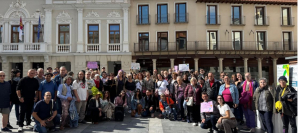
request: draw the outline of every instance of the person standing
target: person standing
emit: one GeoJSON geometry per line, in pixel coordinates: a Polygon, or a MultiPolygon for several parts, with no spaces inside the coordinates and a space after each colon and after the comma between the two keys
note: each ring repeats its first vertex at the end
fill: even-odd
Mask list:
{"type": "MultiPolygon", "coordinates": [[[[153,90],[153,93],[155,88],[154,87],[154,81],[151,76],[150,73],[151,72],[146,72],[146,77],[144,79],[144,85],[146,90],[149,90],[150,89],[152,93],[153,90]]],[[[147,94],[147,91],[146,92],[147,94]]]]}
{"type": "Polygon", "coordinates": [[[131,113],[132,105],[131,101],[133,96],[134,96],[134,92],[136,89],[136,85],[135,81],[132,80],[132,75],[130,74],[127,75],[128,79],[125,84],[126,92],[126,96],[128,100],[127,99],[128,113],[131,113]]]}
{"type": "MultiPolygon", "coordinates": [[[[86,82],[88,86],[88,97],[86,106],[86,110],[88,110],[89,106],[90,99],[93,97],[92,92],[92,90],[90,90],[94,87],[92,86],[96,86],[94,81],[95,80],[91,78],[92,71],[88,70],[90,71],[86,71],[85,73],[85,76],[86,82]]],[[[89,115],[87,115],[87,118],[89,118],[89,115]]]]}
{"type": "MultiPolygon", "coordinates": [[[[236,118],[240,125],[244,124],[243,115],[242,105],[240,103],[237,108],[234,109],[234,114],[236,118]]],[[[238,90],[239,98],[240,99],[242,91],[243,91],[242,85],[244,81],[243,76],[239,73],[236,74],[237,78],[237,82],[236,80],[235,84],[238,90]]]]}
{"type": "Polygon", "coordinates": [[[222,95],[224,97],[225,101],[225,102],[230,108],[233,113],[234,113],[234,108],[237,108],[239,103],[239,99],[238,99],[239,97],[238,90],[234,84],[230,84],[230,80],[228,76],[226,74],[224,77],[224,83],[226,84],[221,85],[219,91],[218,95],[222,95]]]}
{"type": "Polygon", "coordinates": [[[42,99],[44,96],[45,92],[51,92],[52,98],[52,100],[53,98],[55,102],[56,100],[57,94],[57,90],[58,88],[56,84],[52,79],[51,81],[51,77],[54,75],[51,73],[47,73],[43,76],[45,76],[45,80],[41,82],[38,90],[39,92],[39,100],[43,100],[42,99]]]}
{"type": "MultiPolygon", "coordinates": [[[[179,112],[181,116],[181,121],[184,122],[185,122],[185,114],[183,105],[185,97],[184,99],[184,96],[186,85],[187,84],[183,83],[182,79],[179,75],[176,79],[177,79],[177,84],[174,85],[175,96],[174,94],[176,101],[177,106],[178,105],[179,109],[178,113],[179,112]]],[[[173,73],[173,77],[175,77],[174,75],[173,73]]]]}
{"type": "MultiPolygon", "coordinates": [[[[17,85],[20,80],[20,75],[21,73],[19,69],[12,69],[11,72],[11,80],[7,82],[9,82],[11,86],[11,90],[10,101],[11,101],[10,110],[11,111],[13,107],[14,104],[15,106],[15,115],[17,120],[16,125],[18,125],[19,121],[19,108],[20,102],[17,95],[16,90],[17,85]]],[[[7,127],[11,129],[13,128],[10,124],[9,120],[8,119],[8,123],[7,127]]]]}
{"type": "Polygon", "coordinates": [[[0,91],[1,89],[0,98],[0,112],[2,115],[2,125],[1,132],[12,132],[7,126],[9,117],[10,109],[10,98],[11,90],[11,86],[9,82],[4,81],[5,77],[5,72],[1,71],[0,72],[0,91]]]}
{"type": "Polygon", "coordinates": [[[219,82],[221,85],[226,83],[224,81],[224,76],[227,75],[223,72],[220,72],[220,77],[219,82]]]}
{"type": "Polygon", "coordinates": [[[213,73],[209,72],[208,75],[208,79],[205,83],[205,85],[203,89],[203,92],[206,92],[208,95],[210,100],[216,101],[216,98],[218,94],[219,90],[221,84],[215,79],[213,73]]]}
{"type": "Polygon", "coordinates": [[[79,123],[87,124],[86,123],[85,119],[84,121],[85,116],[85,112],[88,98],[88,85],[85,78],[85,74],[82,70],[77,74],[77,78],[73,83],[73,88],[74,94],[76,98],[76,105],[77,111],[79,115],[79,123]]]}
{"type": "Polygon", "coordinates": [[[53,73],[53,71],[52,67],[48,67],[47,70],[48,73],[53,73]]]}
{"type": "Polygon", "coordinates": [[[39,83],[40,83],[45,80],[44,74],[44,70],[42,68],[38,68],[37,71],[37,76],[33,77],[37,79],[39,83]]]}
{"type": "Polygon", "coordinates": [[[17,94],[20,102],[20,113],[19,120],[20,118],[18,132],[22,132],[23,130],[23,125],[25,114],[26,114],[27,127],[31,129],[34,128],[30,125],[31,121],[31,115],[34,102],[37,102],[38,97],[38,93],[39,83],[37,79],[35,77],[34,79],[35,71],[34,69],[30,69],[29,71],[28,69],[28,76],[25,77],[20,80],[17,86],[17,94]]]}
{"type": "Polygon", "coordinates": [[[100,79],[100,75],[98,74],[96,74],[95,77],[94,81],[95,85],[96,88],[100,91],[104,92],[103,83],[104,82],[100,79]]]}
{"type": "Polygon", "coordinates": [[[105,82],[108,81],[107,73],[105,72],[102,73],[102,78],[101,79],[103,83],[107,83],[105,82]]]}
{"type": "Polygon", "coordinates": [[[115,77],[116,87],[116,95],[119,95],[122,90],[125,90],[125,86],[126,80],[123,75],[123,71],[121,70],[119,70],[117,76],[115,77]]]}
{"type": "Polygon", "coordinates": [[[165,94],[165,92],[167,89],[168,82],[165,80],[163,76],[160,75],[162,74],[158,74],[157,77],[159,79],[156,79],[156,85],[157,87],[155,91],[158,92],[159,99],[161,98],[159,97],[163,94],[165,94]]]}
{"type": "MultiPolygon", "coordinates": [[[[174,97],[175,93],[175,87],[178,83],[177,82],[177,78],[178,74],[174,72],[173,74],[172,72],[172,78],[168,81],[169,85],[168,89],[169,89],[170,94],[170,98],[171,96],[173,100],[176,101],[177,100],[175,96],[174,97]]],[[[181,80],[182,82],[182,79],[181,80]]]]}
{"type": "MultiPolygon", "coordinates": [[[[57,86],[60,86],[60,84],[63,84],[63,79],[66,75],[67,77],[67,70],[65,66],[61,66],[60,69],[60,71],[58,67],[56,69],[57,73],[58,72],[60,73],[56,76],[55,77],[53,80],[55,81],[57,86]]],[[[62,114],[62,108],[61,103],[59,98],[55,99],[59,102],[56,102],[57,106],[57,112],[58,116],[62,114]]]]}
{"type": "Polygon", "coordinates": [[[114,73],[110,73],[110,74],[109,78],[105,84],[106,88],[105,86],[105,91],[109,91],[110,95],[110,100],[113,104],[116,96],[117,96],[116,93],[116,83],[114,79],[114,73]]]}

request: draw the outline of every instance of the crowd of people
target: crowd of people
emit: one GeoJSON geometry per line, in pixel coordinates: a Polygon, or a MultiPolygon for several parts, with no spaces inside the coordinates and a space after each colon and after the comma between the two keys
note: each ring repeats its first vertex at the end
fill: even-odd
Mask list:
{"type": "Polygon", "coordinates": [[[3,115],[1,132],[11,132],[12,126],[10,125],[9,116],[14,105],[16,120],[18,127],[18,132],[23,132],[24,122],[26,120],[26,128],[32,129],[37,132],[44,133],[51,131],[56,131],[58,126],[62,131],[66,128],[75,128],[79,126],[78,123],[86,124],[87,120],[97,125],[100,121],[107,121],[111,120],[122,121],[126,113],[134,117],[156,117],[173,121],[178,121],[191,123],[195,126],[199,126],[204,129],[208,129],[214,133],[220,132],[233,133],[238,131],[237,125],[246,124],[246,128],[251,132],[255,132],[256,124],[256,111],[258,111],[263,128],[267,133],[273,133],[273,128],[272,117],[274,113],[280,113],[283,124],[283,132],[288,133],[289,123],[293,133],[297,133],[296,123],[297,109],[297,93],[295,89],[288,85],[288,80],[284,75],[278,78],[279,85],[276,87],[269,86],[266,78],[261,78],[257,81],[253,80],[250,73],[245,73],[243,78],[241,73],[229,75],[223,72],[220,73],[220,80],[215,79],[213,72],[206,73],[202,68],[200,71],[176,72],[172,69],[158,73],[155,69],[152,74],[147,71],[136,73],[131,70],[128,74],[120,69],[117,74],[106,72],[103,66],[101,70],[97,69],[88,69],[79,71],[75,77],[73,72],[68,72],[64,66],[53,70],[50,66],[45,73],[42,68],[28,70],[28,75],[22,78],[20,76],[21,71],[17,69],[12,69],[10,74],[11,78],[9,81],[4,81],[7,74],[0,70],[0,113],[3,115]],[[204,105],[211,105],[210,111],[206,111],[200,107],[204,105]],[[35,122],[34,126],[31,126],[31,121],[35,122]]]}

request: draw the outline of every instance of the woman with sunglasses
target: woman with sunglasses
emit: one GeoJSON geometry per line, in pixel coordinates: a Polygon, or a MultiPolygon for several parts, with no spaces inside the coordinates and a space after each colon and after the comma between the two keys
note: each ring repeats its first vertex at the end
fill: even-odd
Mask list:
{"type": "Polygon", "coordinates": [[[237,124],[237,120],[235,118],[234,114],[232,112],[230,106],[226,104],[223,96],[222,95],[218,95],[217,98],[217,104],[218,104],[217,106],[219,110],[221,116],[220,117],[217,122],[216,127],[219,129],[224,130],[225,133],[232,133],[232,128],[236,128],[237,124]]]}
{"type": "Polygon", "coordinates": [[[141,116],[141,112],[144,111],[145,105],[144,105],[145,103],[143,98],[142,97],[140,89],[137,89],[133,97],[131,102],[132,104],[132,111],[131,115],[132,117],[136,116],[134,117],[139,117],[141,116]]]}

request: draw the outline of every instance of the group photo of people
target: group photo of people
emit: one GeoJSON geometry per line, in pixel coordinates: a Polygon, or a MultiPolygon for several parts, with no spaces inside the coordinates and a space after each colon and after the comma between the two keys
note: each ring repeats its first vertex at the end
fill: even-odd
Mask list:
{"type": "Polygon", "coordinates": [[[257,122],[258,117],[261,123],[263,131],[267,133],[274,133],[273,115],[279,113],[281,117],[279,119],[282,121],[283,133],[297,133],[297,125],[296,121],[297,111],[297,92],[294,88],[286,84],[290,81],[284,76],[278,77],[278,86],[270,86],[267,82],[266,78],[253,79],[250,73],[230,73],[220,72],[219,79],[215,79],[218,75],[204,70],[181,72],[174,69],[165,70],[159,72],[154,69],[152,74],[148,71],[138,71],[132,70],[128,72],[120,70],[116,73],[107,73],[104,67],[96,69],[91,69],[87,68],[76,73],[69,71],[63,66],[54,68],[49,67],[45,70],[41,68],[25,70],[29,72],[24,77],[20,77],[22,72],[17,69],[12,69],[10,74],[0,71],[0,112],[2,116],[2,125],[1,132],[12,132],[11,129],[16,128],[18,132],[24,132],[24,128],[29,129],[35,132],[43,133],[59,131],[63,131],[67,128],[76,128],[82,124],[99,124],[110,121],[117,121],[122,122],[126,116],[139,118],[140,117],[166,119],[173,121],[186,122],[194,126],[198,126],[203,129],[208,129],[210,133],[235,133],[239,132],[239,125],[245,126],[245,131],[250,132],[256,132],[257,122]],[[10,80],[6,81],[4,80],[6,76],[11,76],[10,80]],[[9,118],[13,116],[17,117],[15,122],[9,118]],[[15,123],[19,127],[12,127],[11,123],[15,123]],[[9,113],[14,109],[15,114],[9,113]]]}

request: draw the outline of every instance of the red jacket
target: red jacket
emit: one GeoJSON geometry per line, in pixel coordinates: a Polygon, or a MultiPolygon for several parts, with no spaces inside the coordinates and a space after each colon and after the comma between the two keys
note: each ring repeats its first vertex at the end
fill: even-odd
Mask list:
{"type": "MultiPolygon", "coordinates": [[[[174,104],[174,102],[171,98],[167,97],[166,98],[167,104],[170,106],[174,104]]],[[[159,102],[159,108],[162,112],[165,108],[162,104],[161,99],[159,102]]]]}

